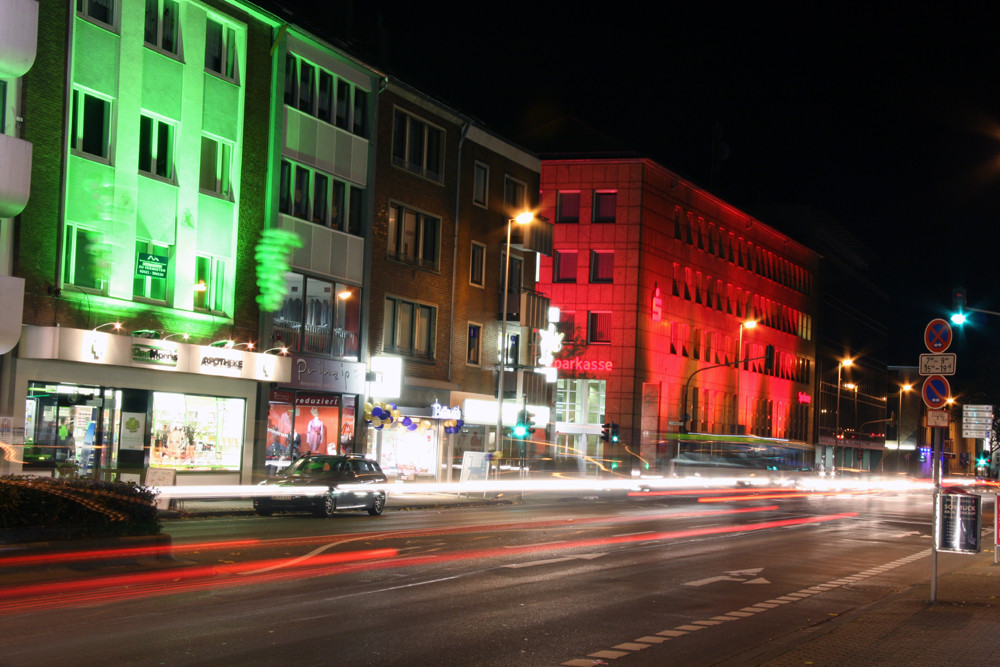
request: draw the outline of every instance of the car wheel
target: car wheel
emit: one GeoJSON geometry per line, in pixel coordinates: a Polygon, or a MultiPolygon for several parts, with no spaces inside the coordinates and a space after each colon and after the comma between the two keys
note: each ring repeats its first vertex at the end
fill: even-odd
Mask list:
{"type": "Polygon", "coordinates": [[[327,517],[331,517],[335,514],[336,508],[336,499],[332,491],[329,491],[323,495],[320,508],[317,513],[320,516],[327,517]]]}
{"type": "Polygon", "coordinates": [[[380,492],[375,494],[372,501],[371,507],[368,508],[368,513],[372,516],[378,516],[382,514],[384,509],[386,497],[385,494],[380,492]]]}

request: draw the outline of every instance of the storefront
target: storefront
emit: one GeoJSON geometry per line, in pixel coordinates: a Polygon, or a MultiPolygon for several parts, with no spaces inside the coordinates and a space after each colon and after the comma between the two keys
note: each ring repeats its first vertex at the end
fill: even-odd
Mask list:
{"type": "Polygon", "coordinates": [[[66,328],[25,326],[11,372],[16,405],[24,405],[24,448],[4,464],[6,471],[58,475],[67,474],[143,481],[150,469],[173,471],[178,484],[251,483],[253,471],[255,404],[258,384],[288,381],[291,361],[287,358],[238,350],[66,328]]]}
{"type": "MultiPolygon", "coordinates": [[[[436,402],[427,408],[399,406],[392,404],[376,403],[375,408],[379,411],[375,418],[366,410],[364,417],[369,430],[366,455],[377,460],[385,473],[396,481],[451,481],[451,471],[455,462],[456,452],[466,430],[461,408],[444,406],[436,402]],[[385,411],[389,412],[389,417],[380,417],[385,411]]],[[[470,436],[476,429],[472,428],[467,430],[470,436]]],[[[461,461],[462,453],[457,453],[457,460],[461,461]]]]}
{"type": "Polygon", "coordinates": [[[273,474],[288,466],[293,459],[308,453],[341,454],[355,452],[359,401],[364,391],[365,367],[362,363],[293,355],[290,359],[290,375],[275,389],[269,390],[266,399],[268,413],[265,458],[265,467],[268,474],[273,474]]]}

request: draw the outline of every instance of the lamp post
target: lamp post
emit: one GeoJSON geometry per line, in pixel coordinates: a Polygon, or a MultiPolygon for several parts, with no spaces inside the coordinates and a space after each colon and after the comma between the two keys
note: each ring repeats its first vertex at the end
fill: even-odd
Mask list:
{"type": "Polygon", "coordinates": [[[736,357],[736,399],[734,408],[735,416],[735,433],[740,436],[740,418],[739,414],[740,406],[740,391],[742,368],[742,342],[744,329],[753,329],[758,325],[757,321],[752,319],[740,322],[739,329],[738,345],[736,357]]]}
{"type": "MultiPolygon", "coordinates": [[[[900,386],[899,395],[899,408],[897,414],[896,428],[897,430],[897,443],[896,447],[897,455],[897,474],[899,471],[899,460],[902,443],[902,418],[903,396],[904,392],[910,392],[913,388],[913,384],[906,383],[900,386]]],[[[884,456],[883,458],[882,468],[884,472],[884,456]]]]}
{"type": "Polygon", "coordinates": [[[839,413],[841,394],[841,390],[842,368],[853,366],[853,359],[847,358],[838,363],[837,390],[837,401],[835,411],[835,429],[832,453],[831,476],[835,476],[836,472],[836,463],[837,441],[840,436],[839,429],[839,413]]]}
{"type": "Polygon", "coordinates": [[[506,332],[509,284],[511,236],[512,222],[522,225],[530,223],[534,218],[532,212],[524,212],[513,218],[508,218],[506,230],[506,246],[504,280],[502,285],[503,293],[503,306],[501,316],[501,329],[500,352],[498,380],[498,410],[496,444],[497,451],[501,451],[503,427],[504,380],[507,352],[507,339],[506,332]]]}

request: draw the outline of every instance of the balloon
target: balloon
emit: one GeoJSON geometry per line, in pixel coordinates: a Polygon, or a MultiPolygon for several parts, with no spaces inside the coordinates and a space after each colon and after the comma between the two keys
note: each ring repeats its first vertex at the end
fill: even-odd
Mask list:
{"type": "Polygon", "coordinates": [[[418,424],[414,422],[412,422],[406,427],[410,432],[417,430],[418,426],[418,424]]]}
{"type": "Polygon", "coordinates": [[[431,428],[432,424],[429,420],[422,420],[420,423],[420,427],[423,429],[427,429],[431,428]]]}
{"type": "Polygon", "coordinates": [[[401,415],[400,411],[397,409],[393,409],[391,412],[392,417],[396,419],[399,419],[401,415]]]}
{"type": "Polygon", "coordinates": [[[373,406],[370,402],[366,402],[364,405],[364,412],[369,413],[372,411],[373,406]]]}
{"type": "Polygon", "coordinates": [[[372,425],[377,428],[378,428],[382,425],[382,421],[379,417],[375,416],[372,420],[372,425]]]}
{"type": "Polygon", "coordinates": [[[464,425],[464,421],[461,419],[457,419],[455,423],[456,428],[461,429],[464,425]]]}
{"type": "Polygon", "coordinates": [[[402,425],[406,427],[409,427],[412,422],[411,418],[407,416],[408,417],[403,417],[401,421],[402,425]]]}

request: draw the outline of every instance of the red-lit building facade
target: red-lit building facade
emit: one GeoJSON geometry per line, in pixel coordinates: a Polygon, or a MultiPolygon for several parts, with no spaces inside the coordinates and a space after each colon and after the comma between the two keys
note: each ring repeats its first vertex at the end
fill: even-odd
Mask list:
{"type": "Polygon", "coordinates": [[[721,468],[810,467],[814,466],[815,373],[816,253],[647,159],[542,160],[541,215],[555,222],[552,258],[542,256],[539,287],[560,310],[558,328],[565,338],[553,364],[559,369],[554,424],[556,456],[583,470],[613,469],[668,473],[680,466],[721,468]],[[616,445],[602,440],[602,423],[617,422],[621,441],[616,445]],[[765,370],[766,347],[775,347],[774,371],[765,370]]]}

